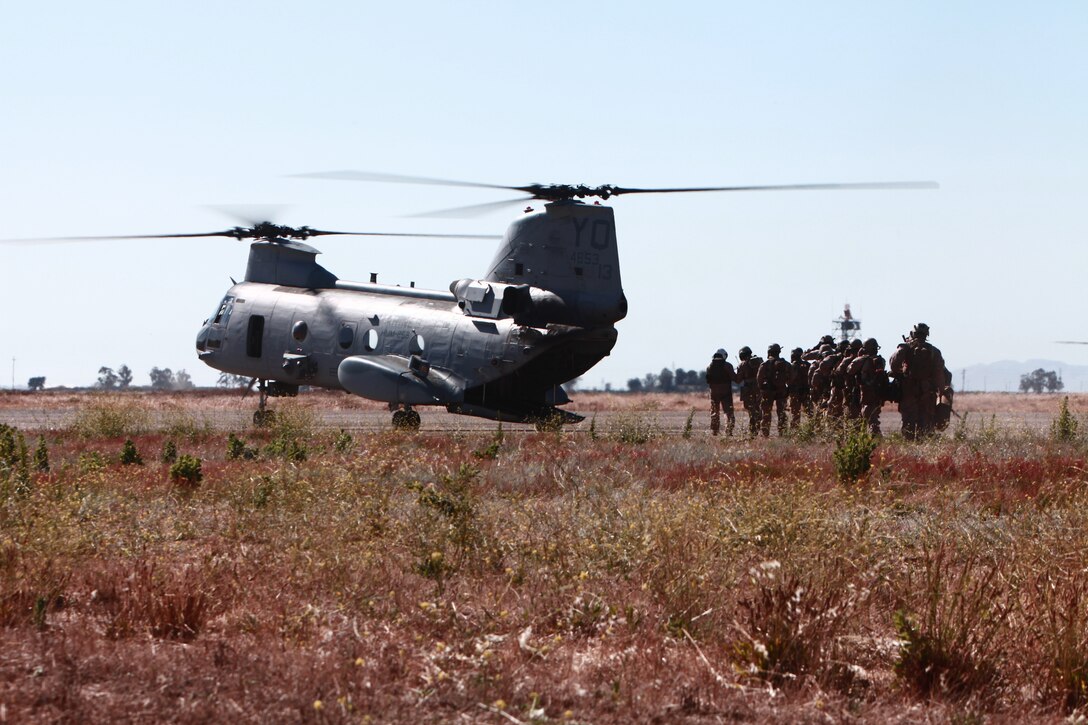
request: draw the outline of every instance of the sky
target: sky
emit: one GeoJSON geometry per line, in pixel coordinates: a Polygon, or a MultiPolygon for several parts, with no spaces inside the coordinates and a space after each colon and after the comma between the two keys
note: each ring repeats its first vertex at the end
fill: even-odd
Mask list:
{"type": "MultiPolygon", "coordinates": [[[[507,184],[536,182],[664,186],[935,180],[937,191],[773,192],[645,196],[614,198],[622,273],[630,310],[613,353],[585,376],[583,384],[625,386],[626,379],[669,367],[704,367],[715,349],[809,346],[829,330],[846,301],[889,355],[900,335],[925,320],[951,369],[1006,359],[1048,358],[1088,363],[1088,346],[1062,347],[1054,340],[1088,340],[1084,279],[1088,248],[1088,42],[1088,3],[721,2],[587,4],[486,2],[103,2],[6,3],[0,38],[0,238],[203,232],[235,225],[218,206],[278,205],[277,222],[354,231],[502,234],[518,208],[469,219],[411,218],[411,214],[507,198],[510,192],[301,179],[291,174],[350,169],[507,184]]],[[[93,384],[99,367],[128,365],[143,385],[152,366],[187,370],[198,384],[213,384],[218,374],[196,359],[195,334],[232,282],[244,276],[248,248],[233,239],[199,239],[0,246],[0,384],[25,384],[29,376],[46,375],[48,386],[93,384]]],[[[451,280],[485,274],[495,241],[317,239],[321,263],[340,277],[447,289],[451,280]]]]}

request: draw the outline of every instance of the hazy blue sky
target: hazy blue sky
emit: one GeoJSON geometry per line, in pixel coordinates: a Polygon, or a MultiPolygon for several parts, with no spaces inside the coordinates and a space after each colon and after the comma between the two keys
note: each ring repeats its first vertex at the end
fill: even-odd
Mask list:
{"type": "MultiPolygon", "coordinates": [[[[501,233],[517,209],[472,220],[408,219],[405,214],[505,198],[505,192],[290,179],[288,174],[347,168],[505,183],[552,182],[661,186],[934,179],[940,191],[805,192],[626,197],[615,201],[624,285],[631,307],[613,354],[587,375],[587,383],[615,382],[667,366],[703,367],[716,348],[811,345],[848,301],[885,350],[917,321],[927,321],[951,368],[1006,358],[1049,357],[1084,363],[1088,347],[1061,348],[1054,339],[1088,339],[1084,282],[1088,245],[1088,3],[936,2],[451,3],[103,2],[4,3],[0,49],[0,238],[205,231],[233,225],[209,204],[287,204],[278,222],[354,230],[501,233]]],[[[8,386],[13,356],[19,385],[40,374],[51,384],[88,384],[100,366],[130,365],[143,384],[152,365],[188,369],[198,383],[217,376],[196,359],[194,336],[231,281],[244,275],[248,246],[227,239],[0,247],[0,381],[8,386]]],[[[452,279],[482,274],[495,251],[493,242],[319,240],[323,263],[339,276],[446,289],[452,279]]]]}

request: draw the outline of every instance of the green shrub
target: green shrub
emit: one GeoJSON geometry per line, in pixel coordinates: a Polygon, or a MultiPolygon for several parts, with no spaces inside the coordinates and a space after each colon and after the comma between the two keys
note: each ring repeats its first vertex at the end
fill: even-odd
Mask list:
{"type": "Polygon", "coordinates": [[[693,429],[693,420],[696,413],[696,409],[692,408],[687,417],[682,434],[682,438],[688,439],[691,437],[693,429]]]}
{"type": "Polygon", "coordinates": [[[99,451],[90,450],[80,453],[78,460],[78,468],[83,473],[89,473],[106,468],[108,464],[104,456],[99,451]]]}
{"type": "Polygon", "coordinates": [[[124,465],[143,465],[143,460],[141,455],[131,439],[126,439],[120,457],[120,462],[124,465]]]}
{"type": "Polygon", "coordinates": [[[256,458],[258,451],[254,448],[246,445],[244,441],[236,436],[231,432],[228,437],[227,452],[227,458],[231,460],[236,460],[240,459],[251,460],[256,458]]]}
{"type": "Polygon", "coordinates": [[[24,471],[28,468],[27,450],[24,436],[17,428],[4,424],[0,424],[0,472],[5,472],[10,475],[17,472],[24,471]]]}
{"type": "Polygon", "coordinates": [[[306,460],[309,452],[308,443],[314,436],[314,418],[311,412],[298,408],[285,406],[279,410],[269,428],[271,439],[264,449],[267,455],[297,462],[306,460]]]}
{"type": "Polygon", "coordinates": [[[838,442],[833,454],[837,478],[844,483],[854,483],[871,469],[871,456],[878,444],[866,426],[862,424],[848,425],[838,442]]]}
{"type": "Polygon", "coordinates": [[[501,420],[500,421],[491,443],[484,447],[473,452],[475,458],[493,460],[497,458],[500,450],[503,443],[504,437],[501,420]]]}
{"type": "Polygon", "coordinates": [[[968,437],[968,420],[969,412],[965,412],[962,416],[959,417],[955,428],[953,432],[953,440],[960,442],[966,441],[968,437]]]}
{"type": "Polygon", "coordinates": [[[308,448],[305,443],[294,437],[286,433],[282,433],[265,446],[265,451],[269,456],[282,458],[291,461],[300,462],[306,460],[308,453],[308,448]]]}
{"type": "Polygon", "coordinates": [[[633,445],[641,445],[647,443],[657,435],[657,431],[651,422],[641,415],[625,414],[614,419],[612,430],[612,437],[620,442],[633,445]]]}
{"type": "Polygon", "coordinates": [[[40,472],[48,472],[50,469],[48,451],[43,437],[39,437],[39,441],[34,453],[34,469],[40,472]]]}
{"type": "Polygon", "coordinates": [[[1076,440],[1078,431],[1078,421],[1074,415],[1070,412],[1068,405],[1068,395],[1061,400],[1058,417],[1052,421],[1050,428],[1051,437],[1056,441],[1061,442],[1070,442],[1076,440]]]}
{"type": "Polygon", "coordinates": [[[201,459],[187,454],[181,454],[170,468],[169,473],[171,480],[178,484],[194,487],[202,480],[201,459]]]}
{"type": "Polygon", "coordinates": [[[163,463],[174,463],[177,459],[178,456],[176,443],[172,440],[169,439],[164,442],[160,458],[163,463]]]}
{"type": "Polygon", "coordinates": [[[340,429],[333,442],[333,447],[336,452],[343,454],[349,452],[353,446],[354,442],[352,436],[343,429],[340,429]]]}

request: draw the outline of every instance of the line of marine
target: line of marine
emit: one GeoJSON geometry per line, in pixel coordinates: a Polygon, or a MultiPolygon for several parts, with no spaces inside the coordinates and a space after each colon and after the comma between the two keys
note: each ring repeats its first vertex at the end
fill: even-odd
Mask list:
{"type": "Polygon", "coordinates": [[[880,413],[885,402],[896,402],[902,418],[902,434],[908,441],[929,437],[946,428],[953,413],[952,373],[946,368],[941,351],[929,342],[929,326],[919,322],[887,361],[879,354],[880,346],[875,338],[835,342],[829,334],[808,350],[793,348],[789,362],[783,359],[780,344],[769,345],[766,360],[754,355],[747,345],[738,351],[739,363],[735,370],[723,348],[715,352],[705,374],[711,395],[711,434],[720,434],[722,413],[726,419],[726,435],[733,435],[735,424],[733,394],[736,389],[748,418],[750,436],[770,436],[771,421],[777,414],[777,432],[781,437],[801,427],[803,418],[832,425],[864,424],[872,435],[881,436],[880,413]]]}

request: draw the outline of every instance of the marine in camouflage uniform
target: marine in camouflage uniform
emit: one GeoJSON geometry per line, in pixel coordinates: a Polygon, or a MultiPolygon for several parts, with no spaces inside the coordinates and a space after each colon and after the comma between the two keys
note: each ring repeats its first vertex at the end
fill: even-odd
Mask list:
{"type": "Polygon", "coordinates": [[[862,354],[863,342],[855,337],[850,343],[851,357],[847,363],[844,377],[845,405],[846,419],[851,420],[859,420],[862,416],[861,388],[854,365],[857,359],[862,354]]]}
{"type": "Polygon", "coordinates": [[[831,356],[835,362],[830,374],[830,388],[827,411],[829,419],[840,420],[843,416],[846,397],[846,383],[845,376],[849,360],[852,356],[848,341],[839,342],[835,355],[831,356]]]}
{"type": "Polygon", "coordinates": [[[901,384],[901,397],[899,408],[902,418],[902,433],[907,440],[915,440],[932,434],[935,430],[937,398],[945,389],[945,364],[940,350],[928,342],[929,328],[925,323],[918,323],[904,344],[899,345],[889,364],[892,373],[901,384]]]}
{"type": "Polygon", "coordinates": [[[825,343],[821,348],[821,356],[818,362],[814,362],[810,369],[810,396],[818,412],[822,414],[827,413],[831,382],[831,376],[834,369],[840,359],[833,345],[825,343]]]}
{"type": "Polygon", "coordinates": [[[879,346],[875,338],[869,338],[864,342],[861,353],[855,358],[851,366],[859,385],[861,408],[861,417],[865,422],[873,436],[881,436],[880,423],[880,415],[885,397],[888,380],[884,358],[878,354],[879,346]]]}
{"type": "Polygon", "coordinates": [[[802,409],[809,418],[814,414],[810,397],[809,377],[812,364],[804,358],[804,351],[800,348],[794,348],[791,352],[791,371],[789,383],[789,404],[791,419],[791,429],[795,429],[800,425],[802,409]]]}
{"type": "Polygon", "coordinates": [[[720,413],[724,412],[727,420],[726,429],[726,434],[732,437],[735,425],[735,420],[732,387],[736,375],[732,364],[727,362],[728,353],[721,348],[712,357],[711,362],[706,371],[706,379],[710,388],[711,400],[711,429],[712,435],[718,436],[720,428],[720,413]]]}
{"type": "Polygon", "coordinates": [[[781,358],[781,346],[773,343],[768,349],[768,359],[759,366],[757,373],[757,383],[761,397],[761,432],[764,437],[769,437],[772,413],[777,406],[777,429],[780,437],[787,432],[787,402],[789,382],[791,375],[791,365],[781,358]]]}
{"type": "Polygon", "coordinates": [[[751,437],[759,434],[761,416],[761,402],[760,393],[756,379],[759,367],[763,361],[757,356],[753,356],[750,347],[744,346],[738,353],[741,362],[736,369],[736,381],[740,387],[740,399],[749,416],[749,428],[751,437]]]}
{"type": "Polygon", "coordinates": [[[832,335],[824,335],[816,345],[804,351],[802,357],[811,363],[823,359],[824,345],[834,347],[835,343],[832,335]]]}

